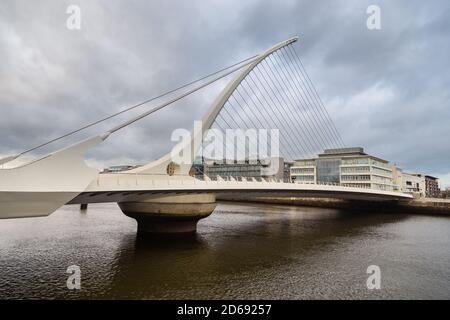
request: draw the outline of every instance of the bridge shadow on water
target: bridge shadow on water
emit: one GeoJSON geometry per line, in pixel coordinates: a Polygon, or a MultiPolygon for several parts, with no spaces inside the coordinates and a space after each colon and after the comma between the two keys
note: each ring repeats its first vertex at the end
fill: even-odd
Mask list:
{"type": "MultiPolygon", "coordinates": [[[[200,223],[197,234],[178,236],[155,236],[143,234],[124,236],[117,251],[114,272],[111,283],[99,296],[106,298],[147,298],[151,299],[178,298],[280,298],[274,291],[272,280],[289,274],[295,269],[295,278],[302,277],[302,268],[310,270],[303,275],[307,278],[315,264],[320,265],[324,272],[332,272],[336,260],[354,259],[353,253],[346,251],[345,246],[352,247],[355,241],[376,241],[378,227],[408,219],[408,215],[396,214],[379,214],[329,209],[298,207],[281,205],[237,204],[220,204],[213,215],[200,223]],[[344,256],[336,257],[336,250],[344,251],[344,256]]],[[[364,260],[362,268],[357,260],[355,267],[360,270],[363,277],[368,263],[364,260]]],[[[321,281],[323,276],[319,272],[315,281],[321,281]]],[[[290,297],[287,291],[285,297],[290,297]]],[[[292,297],[298,298],[298,293],[292,297]]]]}

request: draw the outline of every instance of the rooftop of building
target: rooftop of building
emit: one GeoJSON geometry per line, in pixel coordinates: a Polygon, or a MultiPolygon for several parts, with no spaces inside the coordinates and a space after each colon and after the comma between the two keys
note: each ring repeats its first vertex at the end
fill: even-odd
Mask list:
{"type": "Polygon", "coordinates": [[[392,167],[392,168],[396,168],[396,170],[400,171],[402,174],[408,176],[406,175],[412,176],[429,179],[434,180],[439,180],[439,178],[434,176],[429,175],[421,173],[413,172],[406,172],[399,168],[394,164],[392,167]]]}
{"type": "Polygon", "coordinates": [[[294,160],[293,164],[294,163],[295,165],[295,162],[304,161],[314,161],[318,158],[301,158],[303,159],[298,159],[294,160]]]}
{"type": "Polygon", "coordinates": [[[364,152],[364,148],[360,147],[351,147],[347,148],[325,149],[323,153],[319,154],[316,158],[312,158],[298,159],[294,162],[305,161],[314,161],[320,158],[337,158],[335,157],[342,158],[365,158],[369,157],[370,158],[381,162],[388,163],[388,161],[378,157],[368,154],[364,152]]]}
{"type": "Polygon", "coordinates": [[[339,155],[368,155],[364,152],[364,148],[360,147],[350,147],[346,148],[328,149],[325,149],[323,153],[318,155],[320,158],[320,156],[339,155]]]}
{"type": "Polygon", "coordinates": [[[271,164],[272,162],[279,161],[283,163],[286,163],[282,157],[270,157],[272,158],[254,159],[248,159],[250,158],[242,159],[205,159],[203,160],[203,164],[207,166],[219,166],[240,165],[260,165],[267,166],[271,164]]]}

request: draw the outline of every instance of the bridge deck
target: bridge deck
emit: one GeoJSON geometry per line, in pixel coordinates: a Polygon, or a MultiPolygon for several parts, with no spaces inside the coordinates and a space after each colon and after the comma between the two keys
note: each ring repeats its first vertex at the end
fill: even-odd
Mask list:
{"type": "Polygon", "coordinates": [[[129,174],[106,174],[100,176],[89,185],[87,189],[68,203],[72,204],[138,201],[154,197],[179,194],[210,193],[220,194],[225,193],[230,194],[234,193],[239,194],[246,193],[256,195],[271,195],[291,197],[321,197],[345,199],[387,201],[405,199],[412,199],[412,195],[397,192],[330,185],[305,184],[259,181],[204,181],[185,176],[181,177],[173,177],[162,179],[153,175],[129,174]]]}

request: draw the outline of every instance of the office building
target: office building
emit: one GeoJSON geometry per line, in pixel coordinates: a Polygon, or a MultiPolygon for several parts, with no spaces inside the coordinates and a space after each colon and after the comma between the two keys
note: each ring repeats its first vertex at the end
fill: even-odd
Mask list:
{"type": "Polygon", "coordinates": [[[391,166],[393,183],[393,189],[394,191],[403,192],[403,170],[400,168],[395,164],[391,166]]]}
{"type": "Polygon", "coordinates": [[[393,177],[394,191],[398,191],[406,193],[410,193],[415,195],[418,197],[427,197],[431,198],[440,196],[440,191],[438,183],[438,178],[428,175],[417,173],[410,173],[404,172],[399,168],[395,165],[391,166],[393,177]]]}
{"type": "Polygon", "coordinates": [[[429,175],[425,175],[425,196],[431,198],[436,198],[440,196],[441,191],[439,187],[438,180],[438,178],[429,175]]]}
{"type": "Polygon", "coordinates": [[[254,178],[257,180],[266,179],[273,179],[281,181],[285,180],[285,163],[283,158],[270,158],[266,159],[246,160],[221,161],[205,160],[203,164],[203,169],[204,175],[208,176],[211,180],[215,180],[219,177],[226,179],[231,177],[238,180],[245,179],[250,180],[254,178]]]}
{"type": "Polygon", "coordinates": [[[325,150],[315,158],[296,160],[291,168],[291,180],[297,183],[326,184],[338,184],[344,186],[393,191],[392,172],[388,161],[365,153],[363,148],[359,147],[351,148],[329,149],[325,150]]]}
{"type": "Polygon", "coordinates": [[[403,172],[402,179],[403,188],[402,186],[402,192],[409,193],[416,195],[419,197],[425,197],[425,176],[421,174],[415,173],[409,173],[403,172]]]}

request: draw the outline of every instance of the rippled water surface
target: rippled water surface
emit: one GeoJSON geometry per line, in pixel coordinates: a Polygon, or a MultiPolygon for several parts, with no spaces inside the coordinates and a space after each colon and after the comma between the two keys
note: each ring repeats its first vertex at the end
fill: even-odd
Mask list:
{"type": "Polygon", "coordinates": [[[17,220],[0,220],[0,298],[89,298],[168,299],[249,298],[253,299],[354,298],[450,298],[450,217],[425,216],[398,214],[369,214],[365,212],[348,212],[326,209],[268,205],[222,203],[210,217],[201,221],[196,237],[180,238],[157,238],[136,236],[136,222],[123,215],[115,204],[90,205],[86,212],[81,212],[77,206],[66,206],[49,217],[17,220]],[[69,265],[78,265],[81,269],[81,290],[68,290],[66,286],[67,275],[66,270],[69,265]],[[368,265],[378,265],[381,270],[381,290],[368,290],[366,285],[368,265]]]}

